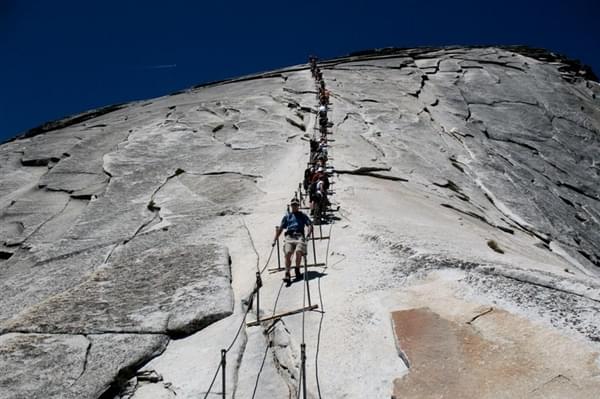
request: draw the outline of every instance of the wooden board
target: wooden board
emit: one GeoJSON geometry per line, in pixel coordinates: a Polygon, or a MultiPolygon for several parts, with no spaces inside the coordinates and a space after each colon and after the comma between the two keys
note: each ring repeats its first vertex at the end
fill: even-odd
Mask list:
{"type": "Polygon", "coordinates": [[[318,305],[315,304],[307,307],[294,310],[281,313],[255,321],[250,322],[246,323],[248,327],[255,326],[259,325],[262,322],[268,321],[295,314],[299,313],[303,311],[310,311],[314,310],[318,308],[318,305]]]}

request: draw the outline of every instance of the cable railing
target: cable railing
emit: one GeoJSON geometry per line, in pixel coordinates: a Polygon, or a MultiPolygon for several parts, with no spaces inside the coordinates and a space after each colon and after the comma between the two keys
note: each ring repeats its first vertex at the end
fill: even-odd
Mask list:
{"type": "MultiPolygon", "coordinates": [[[[267,270],[276,249],[277,255],[277,268],[268,269],[271,274],[286,270],[286,277],[289,272],[288,267],[283,268],[281,264],[281,249],[278,233],[264,265],[261,269],[257,259],[256,281],[248,299],[243,302],[246,307],[239,326],[229,346],[221,350],[221,359],[203,399],[208,399],[220,373],[221,377],[221,395],[223,399],[227,397],[227,380],[226,376],[227,356],[237,341],[244,327],[257,326],[267,322],[272,322],[266,329],[267,333],[284,317],[301,313],[300,369],[296,397],[306,399],[308,395],[306,364],[307,353],[306,346],[306,312],[318,311],[321,315],[318,328],[315,352],[315,375],[318,397],[321,398],[321,389],[319,377],[318,360],[324,316],[324,303],[321,287],[322,272],[317,279],[319,303],[314,305],[311,300],[308,267],[316,267],[327,268],[329,247],[333,225],[333,218],[329,216],[334,211],[329,208],[328,190],[321,185],[321,191],[318,198],[310,193],[305,180],[316,176],[305,173],[304,180],[299,185],[293,196],[304,205],[303,209],[310,209],[314,217],[313,227],[310,237],[312,246],[313,264],[308,265],[306,249],[303,254],[303,303],[301,309],[276,313],[277,308],[285,281],[282,282],[276,295],[271,316],[261,317],[260,308],[260,291],[263,286],[262,275],[267,270]],[[316,240],[327,240],[327,248],[325,252],[325,260],[321,263],[317,263],[316,240]],[[247,318],[251,308],[255,308],[256,320],[248,323],[247,318]],[[325,222],[330,225],[329,232],[324,237],[322,226],[325,222]],[[315,226],[319,226],[319,237],[316,237],[315,226]],[[310,207],[305,206],[307,197],[310,207]]],[[[331,185],[335,183],[328,178],[333,176],[332,166],[327,164],[331,160],[328,136],[331,125],[327,116],[330,94],[326,88],[322,73],[318,67],[316,57],[310,56],[309,61],[311,73],[317,88],[318,106],[310,146],[308,169],[319,170],[314,167],[321,164],[323,174],[331,185]],[[319,147],[315,146],[314,142],[319,142],[319,147]]],[[[255,381],[252,399],[256,395],[269,348],[268,343],[255,381]]],[[[309,180],[309,184],[315,183],[309,180]]]]}

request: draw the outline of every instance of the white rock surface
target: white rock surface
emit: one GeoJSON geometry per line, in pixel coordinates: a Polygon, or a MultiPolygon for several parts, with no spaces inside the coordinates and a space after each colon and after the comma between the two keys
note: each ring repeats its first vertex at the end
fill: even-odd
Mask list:
{"type": "MultiPolygon", "coordinates": [[[[448,48],[372,51],[320,63],[332,99],[327,114],[333,124],[329,153],[336,170],[333,201],[341,207],[334,224],[322,226],[322,234],[332,238],[311,244],[307,260],[327,263],[326,268],[312,268],[309,274],[311,300],[319,309],[246,329],[243,318],[254,286],[256,269],[277,267],[276,255],[269,256],[273,232],[303,176],[317,108],[315,83],[305,65],[187,90],[173,95],[92,112],[32,130],[24,137],[0,146],[0,397],[134,398],[138,399],[195,398],[205,395],[220,361],[220,350],[231,346],[227,359],[227,397],[297,397],[300,373],[300,343],[306,342],[308,397],[338,398],[397,397],[416,379],[442,375],[420,369],[428,364],[453,367],[434,351],[404,351],[410,331],[393,325],[393,315],[420,315],[441,338],[453,341],[438,326],[446,325],[470,338],[475,330],[486,344],[525,354],[517,359],[537,365],[520,374],[511,396],[588,398],[600,389],[600,279],[600,181],[598,165],[600,122],[600,87],[582,67],[549,53],[519,48],[448,48]],[[543,346],[546,338],[555,353],[572,357],[560,365],[543,346]],[[527,334],[527,340],[511,335],[511,327],[527,334]]],[[[302,281],[282,288],[281,274],[264,272],[261,293],[261,316],[300,308],[307,303],[302,281]]],[[[508,393],[496,388],[474,392],[439,377],[426,391],[435,398],[451,391],[462,397],[503,398],[508,393]]],[[[461,363],[466,373],[478,367],[476,360],[497,350],[483,349],[461,363]]],[[[470,384],[483,384],[491,376],[480,370],[469,374],[470,384]]],[[[219,374],[209,397],[221,397],[219,374]]]]}

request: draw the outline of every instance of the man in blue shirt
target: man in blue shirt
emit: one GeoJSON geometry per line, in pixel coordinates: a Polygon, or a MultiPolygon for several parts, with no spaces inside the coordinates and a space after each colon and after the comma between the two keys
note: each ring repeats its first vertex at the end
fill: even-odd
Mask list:
{"type": "Polygon", "coordinates": [[[301,276],[300,267],[302,258],[306,252],[306,237],[311,235],[313,230],[312,222],[308,216],[299,210],[300,201],[295,198],[290,202],[291,211],[284,216],[279,227],[277,228],[273,246],[281,233],[285,229],[285,244],[284,246],[286,271],[284,280],[289,283],[291,280],[290,272],[291,266],[291,257],[295,250],[296,256],[295,276],[298,280],[301,276]],[[308,227],[308,231],[305,236],[305,227],[308,227]]]}

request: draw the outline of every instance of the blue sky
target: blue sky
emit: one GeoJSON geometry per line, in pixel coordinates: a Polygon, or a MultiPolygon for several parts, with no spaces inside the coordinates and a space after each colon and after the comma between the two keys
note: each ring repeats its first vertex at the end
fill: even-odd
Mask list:
{"type": "Polygon", "coordinates": [[[600,2],[589,0],[553,1],[434,1],[328,0],[318,1],[168,1],[0,0],[0,141],[47,121],[101,106],[158,96],[201,83],[305,62],[309,52],[326,58],[364,49],[392,46],[403,47],[435,45],[523,44],[551,49],[592,66],[596,74],[600,74],[600,2]]]}

